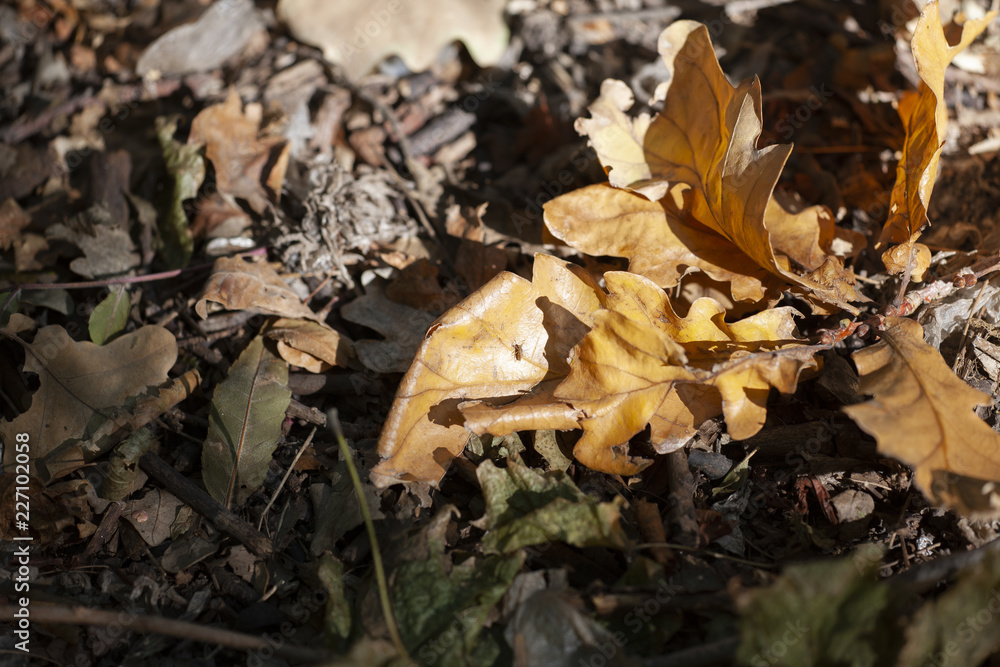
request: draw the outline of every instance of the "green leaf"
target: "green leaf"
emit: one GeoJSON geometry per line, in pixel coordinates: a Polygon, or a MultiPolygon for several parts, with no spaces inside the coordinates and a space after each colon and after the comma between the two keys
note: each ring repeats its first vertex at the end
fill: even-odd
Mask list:
{"type": "Polygon", "coordinates": [[[958,667],[982,664],[1000,649],[1000,559],[994,554],[971,568],[949,589],[931,602],[924,604],[915,615],[906,632],[907,642],[897,664],[903,667],[915,667],[929,664],[944,667],[958,667]]]}
{"type": "Polygon", "coordinates": [[[749,476],[749,462],[751,458],[758,450],[754,449],[738,464],[731,469],[726,475],[718,487],[712,489],[712,497],[720,495],[728,496],[740,489],[746,482],[749,476]]]}
{"type": "Polygon", "coordinates": [[[288,365],[266,348],[262,336],[257,335],[231,367],[227,378],[216,387],[210,410],[209,429],[202,455],[203,479],[207,490],[218,501],[228,507],[234,502],[239,506],[263,484],[272,455],[281,435],[281,426],[292,395],[287,386],[288,365]]]}
{"type": "Polygon", "coordinates": [[[188,225],[189,221],[183,207],[184,200],[194,198],[205,177],[205,164],[200,147],[183,144],[174,139],[178,121],[176,117],[167,119],[162,117],[156,119],[156,130],[168,171],[173,182],[167,209],[163,216],[159,230],[163,244],[162,257],[166,265],[171,269],[184,268],[188,263],[193,252],[193,238],[188,225]]]}
{"type": "Polygon", "coordinates": [[[393,573],[393,606],[403,640],[410,654],[422,664],[444,667],[484,666],[495,664],[502,648],[494,636],[482,631],[490,611],[499,602],[523,564],[524,552],[504,556],[472,557],[453,567],[444,553],[446,531],[450,518],[458,511],[452,506],[445,506],[422,533],[424,544],[408,550],[421,555],[400,565],[393,573]]]}
{"type": "Polygon", "coordinates": [[[839,665],[859,667],[896,664],[892,658],[899,645],[892,638],[898,635],[890,606],[890,587],[876,579],[882,553],[881,547],[867,544],[850,557],[789,567],[771,587],[744,592],[736,601],[741,617],[741,641],[736,660],[740,665],[794,665],[804,667],[824,665],[839,665]]]}
{"type": "Polygon", "coordinates": [[[351,606],[345,595],[344,565],[341,561],[329,554],[323,554],[319,560],[317,571],[318,577],[327,594],[325,617],[325,626],[328,632],[332,633],[342,639],[346,639],[350,633],[351,625],[351,606]]]}
{"type": "Polygon", "coordinates": [[[93,311],[89,319],[89,331],[91,340],[98,345],[102,345],[113,338],[125,328],[131,307],[131,303],[124,285],[112,287],[108,295],[93,311]]]}
{"type": "Polygon", "coordinates": [[[577,546],[602,546],[625,549],[628,541],[619,523],[622,500],[619,496],[612,502],[601,502],[581,492],[563,471],[538,472],[521,463],[517,458],[511,458],[506,469],[498,469],[490,460],[484,460],[477,469],[477,476],[482,487],[487,506],[486,515],[474,524],[488,531],[483,541],[484,553],[509,553],[525,547],[557,540],[577,546]]]}

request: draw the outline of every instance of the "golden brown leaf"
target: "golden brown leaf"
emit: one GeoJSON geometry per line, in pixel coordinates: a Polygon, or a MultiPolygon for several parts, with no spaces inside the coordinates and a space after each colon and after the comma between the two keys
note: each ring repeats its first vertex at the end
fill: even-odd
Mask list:
{"type": "Polygon", "coordinates": [[[817,350],[794,339],[793,308],[772,308],[734,323],[725,323],[723,307],[710,298],[697,299],[684,319],[674,313],[664,291],[638,275],[612,271],[604,276],[609,293],[605,312],[594,313],[595,327],[578,346],[569,377],[556,391],[556,397],[585,412],[581,425],[585,432],[574,453],[583,464],[609,472],[629,473],[635,464],[622,458],[622,447],[649,422],[651,442],[658,452],[665,453],[681,447],[706,419],[725,413],[729,434],[740,440],[754,435],[764,423],[767,397],[772,386],[785,393],[794,393],[800,372],[816,365],[812,358],[817,350]]]}
{"type": "Polygon", "coordinates": [[[279,137],[258,137],[260,120],[249,117],[244,112],[241,99],[232,87],[225,102],[205,108],[193,119],[188,144],[205,144],[207,156],[215,168],[217,185],[221,193],[246,199],[254,210],[262,214],[269,206],[269,189],[276,202],[279,197],[289,156],[289,144],[279,137]]]}
{"type": "Polygon", "coordinates": [[[580,251],[593,256],[606,255],[629,258],[629,271],[649,278],[665,289],[676,286],[685,273],[693,269],[701,270],[715,281],[730,282],[734,300],[756,301],[777,297],[782,281],[758,265],[730,241],[693,220],[662,201],[653,202],[638,194],[599,183],[550,200],[545,206],[545,223],[554,236],[580,251]]]}
{"type": "Polygon", "coordinates": [[[379,442],[379,452],[384,459],[373,471],[373,481],[382,486],[399,481],[416,480],[437,484],[450,462],[464,447],[469,435],[457,406],[464,400],[517,396],[546,379],[563,377],[570,371],[565,357],[589,329],[589,314],[599,307],[603,293],[583,270],[549,256],[536,255],[532,283],[506,271],[439,318],[429,329],[414,361],[402,381],[379,442]]]}
{"type": "Polygon", "coordinates": [[[614,311],[600,311],[593,315],[595,325],[576,349],[571,374],[556,390],[556,396],[586,414],[581,421],[584,434],[574,447],[574,457],[587,467],[606,472],[627,475],[634,474],[650,463],[646,460],[631,458],[628,453],[627,441],[642,429],[659,410],[676,382],[695,378],[683,365],[686,360],[683,348],[657,328],[628,318],[614,311]]]}
{"type": "Polygon", "coordinates": [[[932,502],[968,514],[997,514],[1000,509],[1000,494],[996,490],[1000,480],[1000,436],[974,414],[974,407],[992,405],[991,397],[970,387],[953,373],[936,349],[924,343],[922,326],[910,319],[889,317],[879,343],[853,354],[861,379],[860,391],[874,396],[873,401],[843,408],[863,429],[875,436],[880,451],[913,467],[915,484],[932,502]]]}
{"type": "MultiPolygon", "coordinates": [[[[598,100],[590,107],[591,118],[578,120],[577,129],[586,134],[609,173],[609,184],[641,195],[649,202],[637,202],[621,196],[613,197],[592,188],[569,193],[546,204],[545,222],[554,235],[584,252],[628,257],[633,263],[631,270],[653,279],[663,287],[673,287],[687,269],[702,269],[716,280],[733,280],[733,297],[738,300],[761,300],[775,284],[790,284],[827,303],[856,313],[844,298],[845,289],[835,289],[792,270],[791,258],[808,273],[829,260],[828,249],[819,245],[832,240],[832,221],[815,210],[792,217],[771,201],[771,194],[792,147],[779,145],[757,149],[762,127],[760,82],[754,77],[733,88],[719,66],[705,26],[691,21],[676,21],[661,34],[658,47],[672,79],[658,88],[655,96],[664,100],[662,111],[651,119],[644,114],[632,120],[625,113],[634,100],[625,83],[605,80],[598,100]],[[610,234],[608,227],[624,220],[626,228],[610,234]],[[596,198],[602,202],[594,211],[588,209],[596,198]],[[661,202],[664,214],[654,204],[661,202]]],[[[839,282],[853,283],[853,274],[839,267],[839,282]]],[[[834,258],[825,271],[834,271],[840,262],[834,258]]]]}
{"type": "Polygon", "coordinates": [[[277,341],[277,349],[280,356],[287,362],[314,373],[324,372],[335,366],[347,366],[352,352],[352,342],[327,325],[313,321],[282,318],[272,323],[264,332],[266,336],[277,341]]]}
{"type": "Polygon", "coordinates": [[[981,18],[967,21],[963,26],[959,43],[950,46],[942,25],[937,1],[927,3],[920,16],[910,44],[922,82],[918,91],[907,94],[899,103],[898,110],[906,132],[903,154],[897,166],[897,178],[891,197],[890,214],[875,247],[882,248],[888,243],[900,243],[914,240],[927,222],[927,208],[936,178],[938,161],[942,150],[948,118],[944,97],[945,70],[959,52],[965,49],[997,15],[996,11],[989,12],[981,18]]]}
{"type": "Polygon", "coordinates": [[[218,258],[213,267],[213,271],[206,283],[201,299],[196,304],[195,309],[201,318],[207,317],[207,301],[216,302],[231,310],[253,310],[280,317],[309,319],[319,321],[319,316],[309,309],[285,283],[271,266],[263,262],[251,263],[238,256],[218,258]]]}
{"type": "Polygon", "coordinates": [[[772,308],[734,323],[725,322],[725,309],[709,297],[696,300],[684,319],[675,314],[664,291],[647,278],[624,272],[605,273],[608,294],[603,307],[590,316],[595,325],[572,353],[570,375],[560,384],[554,381],[537,385],[529,395],[510,402],[469,401],[458,405],[470,431],[499,435],[525,430],[583,428],[584,434],[573,452],[578,461],[594,469],[619,474],[634,474],[649,462],[629,457],[628,440],[650,424],[650,441],[658,453],[669,453],[685,444],[705,420],[724,413],[733,438],[754,436],[765,420],[767,399],[771,386],[787,393],[794,392],[801,371],[815,367],[815,349],[794,338],[793,308],[772,308]]]}

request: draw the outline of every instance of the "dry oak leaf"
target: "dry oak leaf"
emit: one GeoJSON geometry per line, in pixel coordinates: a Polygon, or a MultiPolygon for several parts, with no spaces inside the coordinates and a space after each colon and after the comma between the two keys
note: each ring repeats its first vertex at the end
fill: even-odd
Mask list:
{"type": "Polygon", "coordinates": [[[204,144],[207,156],[215,168],[217,186],[220,193],[245,199],[257,213],[263,213],[270,205],[270,201],[279,199],[289,156],[290,145],[281,137],[259,137],[260,118],[245,114],[241,100],[235,88],[231,88],[225,102],[205,108],[193,119],[188,145],[204,144]]]}
{"type": "Polygon", "coordinates": [[[915,484],[931,502],[968,515],[997,515],[1000,511],[1000,436],[974,414],[974,407],[992,405],[992,397],[972,388],[955,375],[935,348],[923,342],[923,328],[911,319],[888,317],[879,343],[854,353],[853,358],[861,377],[860,392],[873,395],[872,401],[843,408],[848,415],[876,439],[880,452],[898,459],[913,468],[915,484]]]}
{"type": "MultiPolygon", "coordinates": [[[[651,119],[643,113],[633,121],[624,113],[633,103],[632,93],[622,81],[605,80],[598,99],[590,108],[591,118],[577,120],[577,130],[587,136],[609,174],[610,185],[637,193],[652,202],[663,202],[666,211],[673,205],[691,215],[669,214],[667,223],[653,223],[658,211],[620,198],[625,213],[634,214],[639,208],[656,228],[670,227],[666,249],[650,242],[655,236],[633,233],[625,243],[630,260],[636,251],[660,271],[644,274],[669,288],[680,278],[680,265],[714,272],[713,278],[723,270],[751,278],[733,283],[733,298],[757,301],[774,295],[759,269],[802,289],[819,300],[856,313],[847,302],[852,293],[795,273],[786,255],[775,255],[775,247],[791,248],[806,270],[812,271],[828,260],[821,248],[803,247],[803,239],[823,237],[821,230],[802,230],[801,226],[819,224],[813,215],[794,216],[795,225],[768,225],[767,216],[783,210],[770,204],[772,192],[792,146],[777,145],[756,149],[762,128],[760,81],[754,77],[733,88],[722,72],[704,25],[690,21],[677,21],[661,33],[658,47],[672,79],[658,87],[654,98],[664,100],[662,111],[651,119]],[[720,246],[725,255],[736,249],[746,257],[730,265],[680,261],[685,252],[701,260],[706,251],[720,246]],[[641,250],[635,239],[643,237],[648,249],[641,250]],[[695,235],[695,245],[686,245],[685,236],[695,235]],[[785,239],[772,238],[775,232],[792,235],[785,239]],[[758,270],[744,270],[749,260],[758,270]]],[[[588,215],[582,222],[560,219],[559,199],[578,197],[577,190],[546,204],[546,223],[555,236],[579,249],[578,236],[593,238],[588,215]]],[[[842,278],[836,285],[853,284],[853,276],[841,266],[842,278]]],[[[603,209],[604,217],[619,218],[614,204],[603,209]]]]}
{"type": "Polygon", "coordinates": [[[194,307],[200,317],[206,318],[208,314],[207,301],[215,302],[230,310],[251,310],[287,318],[320,321],[320,317],[308,308],[285,283],[271,266],[265,262],[249,263],[239,256],[218,258],[207,281],[201,298],[194,307]]]}
{"type": "Polygon", "coordinates": [[[351,341],[323,323],[306,320],[282,318],[270,324],[263,333],[269,338],[275,340],[278,353],[286,362],[314,373],[323,373],[335,366],[346,367],[353,355],[353,345],[351,341]]]}
{"type": "Polygon", "coordinates": [[[676,286],[687,272],[693,269],[701,270],[715,281],[730,283],[733,298],[738,301],[757,301],[778,293],[783,282],[757,264],[728,239],[691,219],[690,215],[679,211],[664,200],[651,201],[633,192],[598,183],[555,198],[544,205],[545,225],[553,235],[578,250],[592,256],[610,255],[629,258],[629,271],[649,278],[665,289],[676,286]]]}
{"type": "Polygon", "coordinates": [[[734,323],[725,323],[725,309],[711,298],[696,299],[686,318],[676,316],[664,291],[644,278],[626,272],[610,272],[604,275],[609,293],[605,305],[608,310],[593,314],[595,325],[573,353],[570,376],[555,390],[555,395],[586,415],[579,422],[585,433],[574,449],[574,456],[590,468],[630,475],[645,463],[627,458],[626,443],[649,423],[651,443],[660,454],[674,451],[688,441],[705,420],[724,413],[730,435],[741,440],[758,433],[766,416],[766,402],[771,386],[784,393],[794,393],[800,373],[816,366],[813,357],[818,350],[794,338],[793,308],[772,308],[734,323]]]}
{"type": "Polygon", "coordinates": [[[934,185],[948,121],[948,114],[944,97],[945,70],[955,57],[975,39],[997,15],[997,11],[991,11],[981,18],[967,21],[963,24],[959,42],[950,46],[940,19],[938,2],[934,0],[925,6],[916,25],[910,47],[922,82],[918,91],[908,93],[899,102],[898,111],[906,131],[902,157],[898,162],[896,182],[891,196],[890,213],[876,245],[880,249],[888,243],[901,243],[915,240],[927,222],[927,209],[934,185]]]}
{"type": "Polygon", "coordinates": [[[742,439],[756,434],[765,421],[767,397],[772,386],[785,393],[794,393],[801,372],[816,367],[813,358],[818,349],[795,339],[794,308],[772,308],[734,323],[725,322],[725,309],[712,298],[697,299],[684,319],[675,314],[665,292],[648,279],[628,272],[608,272],[604,276],[608,291],[603,308],[590,315],[594,326],[570,355],[570,375],[560,383],[558,379],[538,384],[529,395],[499,406],[488,401],[467,401],[459,405],[467,429],[479,434],[503,435],[516,431],[581,428],[585,431],[573,454],[583,464],[600,471],[619,474],[635,474],[649,461],[629,457],[628,440],[650,424],[650,441],[658,453],[668,453],[682,447],[706,420],[724,414],[732,437],[742,439]]]}
{"type": "MultiPolygon", "coordinates": [[[[463,450],[469,435],[457,406],[464,400],[507,397],[513,399],[545,380],[560,379],[570,372],[566,357],[589,329],[590,314],[599,308],[604,293],[582,269],[547,255],[535,255],[532,283],[505,271],[443,315],[430,327],[411,367],[402,380],[379,441],[378,450],[384,460],[372,471],[372,480],[380,487],[407,480],[438,484],[451,460],[463,450]]],[[[564,418],[559,422],[571,428],[576,421],[564,418]]]]}
{"type": "Polygon", "coordinates": [[[279,19],[287,23],[290,32],[300,40],[320,47],[327,59],[342,66],[350,79],[356,80],[388,56],[398,54],[412,71],[424,71],[432,65],[442,48],[454,40],[463,40],[476,63],[483,67],[495,64],[506,50],[509,34],[503,16],[505,0],[385,0],[378,2],[367,0],[340,0],[334,3],[321,0],[279,0],[276,12],[279,19]]]}
{"type": "MultiPolygon", "coordinates": [[[[0,421],[0,441],[13,444],[17,433],[27,433],[29,437],[32,473],[46,484],[85,465],[82,440],[88,439],[117,408],[167,380],[167,373],[177,359],[177,344],[172,334],[160,326],[146,326],[122,336],[103,346],[72,340],[62,327],[54,325],[40,328],[30,344],[4,331],[8,337],[19,342],[25,350],[24,370],[39,375],[39,387],[33,396],[30,409],[11,421],[0,421]]],[[[6,447],[4,454],[5,469],[14,464],[14,447],[6,447]]]]}

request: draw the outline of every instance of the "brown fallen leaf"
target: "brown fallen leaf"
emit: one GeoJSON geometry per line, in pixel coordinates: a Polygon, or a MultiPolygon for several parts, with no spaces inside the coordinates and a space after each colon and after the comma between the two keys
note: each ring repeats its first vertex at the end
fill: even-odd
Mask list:
{"type": "Polygon", "coordinates": [[[263,213],[270,205],[271,201],[278,201],[289,157],[289,144],[279,137],[259,137],[260,117],[252,118],[244,112],[243,106],[236,89],[232,87],[225,102],[204,108],[193,120],[188,141],[189,145],[204,144],[207,156],[215,168],[217,185],[220,193],[246,199],[256,212],[263,213]]]}
{"type": "Polygon", "coordinates": [[[379,441],[379,452],[384,459],[373,471],[372,478],[379,487],[408,479],[438,484],[451,460],[462,451],[469,436],[457,405],[465,400],[504,397],[512,399],[547,379],[564,377],[570,371],[565,357],[589,329],[588,315],[599,307],[603,292],[583,270],[549,256],[536,255],[532,283],[506,271],[440,317],[428,331],[409,370],[403,378],[379,441]]]}
{"type": "MultiPolygon", "coordinates": [[[[19,343],[26,352],[24,370],[39,375],[39,388],[32,397],[31,408],[11,421],[0,421],[0,440],[13,444],[17,433],[27,433],[30,439],[31,472],[45,483],[76,470],[86,462],[80,445],[68,446],[90,437],[117,408],[164,381],[177,356],[176,341],[171,333],[160,326],[146,326],[118,338],[103,346],[72,340],[62,327],[55,325],[40,328],[30,344],[9,332],[24,326],[12,316],[11,325],[3,330],[3,335],[19,343]]],[[[14,448],[6,447],[4,454],[5,467],[14,464],[14,448]]]]}
{"type": "Polygon", "coordinates": [[[648,277],[664,288],[675,287],[689,270],[699,269],[718,282],[730,282],[733,298],[738,301],[755,301],[776,297],[782,285],[780,280],[754,262],[732,242],[661,201],[650,201],[641,195],[605,184],[599,184],[582,188],[552,200],[545,205],[544,222],[554,236],[582,252],[592,256],[608,255],[629,258],[629,271],[648,277]]]}
{"type": "Polygon", "coordinates": [[[879,451],[913,467],[915,484],[932,503],[956,510],[962,514],[998,516],[1000,509],[1000,436],[974,414],[974,407],[992,405],[991,397],[972,388],[955,375],[936,349],[923,342],[923,328],[911,319],[888,317],[879,343],[854,353],[853,357],[861,377],[860,392],[873,395],[872,401],[843,408],[849,416],[877,440],[879,451]]]}
{"type": "Polygon", "coordinates": [[[585,431],[573,454],[584,465],[607,473],[634,474],[649,462],[629,457],[627,442],[649,424],[651,443],[658,453],[669,453],[686,444],[704,421],[724,413],[731,436],[740,440],[758,433],[766,418],[766,403],[771,387],[788,394],[795,391],[800,373],[816,367],[813,358],[819,349],[796,339],[792,308],[773,308],[733,323],[725,323],[725,309],[711,298],[697,299],[684,319],[675,314],[666,293],[647,278],[624,272],[609,272],[604,275],[608,291],[603,307],[590,315],[593,327],[571,354],[569,376],[563,381],[553,380],[537,384],[528,394],[513,401],[465,401],[459,405],[467,429],[479,434],[505,435],[517,431],[581,428],[585,431]]]}
{"type": "Polygon", "coordinates": [[[351,341],[328,326],[320,322],[282,318],[270,324],[264,331],[264,335],[276,341],[279,355],[290,364],[297,366],[314,373],[322,373],[335,366],[347,366],[353,353],[353,346],[351,341]]]}
{"type": "Polygon", "coordinates": [[[976,38],[997,15],[997,10],[988,12],[981,18],[966,21],[962,27],[960,40],[955,44],[950,46],[941,22],[938,4],[935,0],[926,4],[917,23],[911,42],[911,48],[922,83],[918,91],[909,93],[899,102],[898,111],[906,131],[903,154],[897,165],[897,177],[891,196],[890,213],[876,245],[879,250],[889,243],[913,242],[928,222],[927,209],[934,185],[948,121],[948,113],[944,97],[945,70],[952,60],[976,38]]]}
{"type": "Polygon", "coordinates": [[[820,216],[814,211],[792,216],[771,200],[772,192],[792,146],[778,145],[757,149],[762,127],[760,83],[755,77],[733,88],[719,66],[705,26],[691,21],[676,21],[661,34],[658,48],[672,78],[658,87],[654,98],[663,101],[662,111],[652,118],[644,114],[632,120],[625,113],[633,103],[632,93],[622,81],[608,80],[602,85],[600,98],[590,106],[591,118],[577,121],[577,130],[586,135],[609,173],[610,185],[636,193],[649,201],[644,203],[586,188],[563,195],[545,205],[545,223],[555,236],[584,252],[628,257],[634,264],[630,269],[654,279],[663,287],[673,287],[682,276],[681,267],[702,269],[716,280],[733,280],[733,297],[739,300],[775,299],[777,286],[792,284],[812,298],[852,312],[858,312],[849,302],[860,296],[852,288],[854,276],[819,244],[832,242],[830,215],[820,216]],[[608,226],[627,219],[625,234],[606,234],[608,226]],[[596,198],[604,202],[594,213],[577,214],[596,198]],[[808,274],[826,264],[821,283],[808,274]],[[572,201],[578,197],[586,201],[578,205],[572,201]],[[775,254],[778,247],[790,254],[775,254]],[[790,259],[801,267],[797,272],[790,259]]]}
{"type": "Polygon", "coordinates": [[[710,298],[697,299],[684,319],[676,316],[664,291],[642,277],[620,271],[604,274],[609,293],[605,311],[594,315],[595,326],[578,347],[569,376],[554,394],[587,415],[579,422],[585,433],[573,453],[584,464],[606,472],[634,473],[633,464],[622,458],[622,447],[634,435],[650,423],[650,441],[659,453],[669,453],[685,444],[705,420],[724,413],[730,435],[741,440],[756,434],[764,423],[767,399],[771,386],[784,393],[794,393],[800,373],[816,366],[812,358],[819,351],[794,338],[793,308],[774,308],[734,323],[725,323],[723,307],[710,298]]]}
{"type": "Polygon", "coordinates": [[[266,262],[249,263],[239,256],[218,258],[207,281],[201,299],[196,303],[195,310],[202,319],[208,316],[207,301],[217,302],[229,310],[251,310],[288,318],[321,321],[320,317],[309,309],[266,262]]]}
{"type": "Polygon", "coordinates": [[[366,338],[357,340],[354,344],[354,350],[360,362],[368,369],[381,373],[403,373],[410,366],[428,328],[435,319],[435,315],[423,310],[398,303],[387,298],[380,280],[367,284],[365,294],[341,307],[340,314],[345,320],[371,328],[383,336],[382,340],[366,338]]]}

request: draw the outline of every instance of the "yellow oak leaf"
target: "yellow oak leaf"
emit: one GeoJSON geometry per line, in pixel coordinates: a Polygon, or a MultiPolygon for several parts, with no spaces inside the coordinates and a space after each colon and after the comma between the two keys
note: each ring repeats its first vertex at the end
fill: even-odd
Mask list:
{"type": "Polygon", "coordinates": [[[860,392],[873,395],[872,401],[843,408],[862,428],[876,438],[879,451],[913,467],[915,484],[931,502],[970,515],[998,515],[1000,507],[1000,436],[974,414],[974,407],[992,405],[992,397],[972,388],[955,375],[935,348],[923,342],[923,328],[911,319],[888,317],[879,343],[854,353],[853,358],[861,377],[860,392]]]}
{"type": "Polygon", "coordinates": [[[560,383],[554,381],[537,386],[531,394],[503,405],[485,401],[468,401],[459,406],[469,431],[502,435],[521,430],[582,428],[585,432],[574,448],[575,459],[592,469],[619,474],[635,474],[649,462],[629,456],[628,441],[649,424],[651,444],[658,453],[668,453],[686,444],[705,420],[724,413],[731,436],[744,439],[755,434],[765,422],[767,397],[772,386],[785,393],[794,393],[801,372],[815,367],[816,348],[796,339],[793,308],[771,308],[733,323],[725,322],[725,308],[711,298],[696,299],[685,318],[676,315],[665,292],[645,277],[625,272],[607,272],[604,277],[608,292],[603,307],[590,315],[594,325],[571,354],[569,377],[560,383]]]}
{"type": "Polygon", "coordinates": [[[997,15],[997,11],[990,11],[981,18],[964,22],[958,43],[949,45],[941,21],[938,4],[936,0],[926,3],[918,21],[910,44],[917,70],[922,80],[919,90],[908,94],[899,101],[898,112],[906,130],[902,157],[897,164],[897,178],[891,195],[890,212],[875,248],[882,249],[887,243],[901,243],[915,240],[927,222],[927,208],[933,189],[948,120],[948,114],[944,98],[945,70],[955,57],[975,39],[997,15]]]}
{"type": "Polygon", "coordinates": [[[505,271],[443,315],[430,327],[413,363],[402,380],[377,448],[384,459],[373,471],[372,480],[381,487],[399,481],[416,481],[438,483],[451,460],[463,450],[469,435],[457,405],[467,400],[506,397],[511,400],[546,380],[564,377],[569,371],[567,355],[590,328],[589,314],[598,309],[604,294],[584,270],[550,256],[536,254],[532,283],[505,271]]]}

